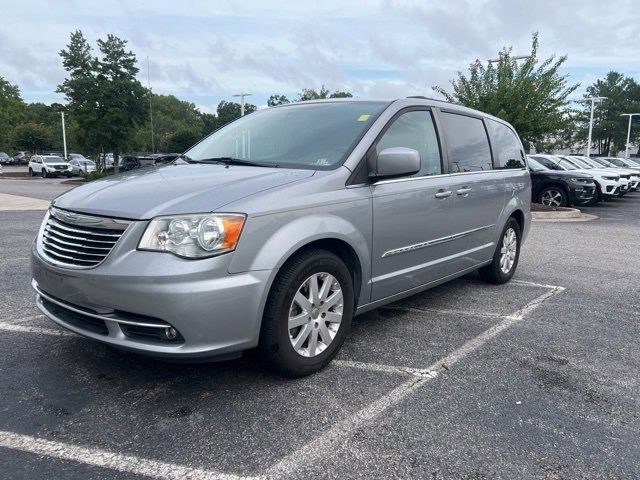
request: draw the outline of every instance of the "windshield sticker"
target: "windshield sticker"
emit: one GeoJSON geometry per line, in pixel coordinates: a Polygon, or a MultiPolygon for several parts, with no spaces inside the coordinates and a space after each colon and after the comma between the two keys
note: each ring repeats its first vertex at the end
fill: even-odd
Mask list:
{"type": "Polygon", "coordinates": [[[368,114],[363,114],[358,117],[358,121],[361,122],[365,122],[369,119],[370,115],[368,114]]]}
{"type": "Polygon", "coordinates": [[[322,166],[326,166],[331,165],[331,163],[328,159],[324,158],[320,158],[314,162],[315,165],[322,166]]]}

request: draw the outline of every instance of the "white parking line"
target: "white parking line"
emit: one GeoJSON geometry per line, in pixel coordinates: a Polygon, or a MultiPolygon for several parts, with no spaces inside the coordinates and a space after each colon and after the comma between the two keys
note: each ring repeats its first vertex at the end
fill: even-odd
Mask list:
{"type": "Polygon", "coordinates": [[[56,336],[73,336],[74,334],[70,332],[65,331],[46,328],[36,327],[21,325],[13,323],[5,322],[0,322],[0,330],[5,331],[16,332],[33,333],[56,336]]]}
{"type": "Polygon", "coordinates": [[[94,448],[89,448],[0,430],[0,447],[23,451],[38,455],[73,461],[85,464],[163,480],[247,480],[253,477],[242,477],[237,475],[220,473],[212,471],[192,468],[108,451],[94,448]]]}
{"type": "MultiPolygon", "coordinates": [[[[415,376],[392,390],[361,410],[338,423],[325,434],[313,440],[297,450],[291,453],[275,464],[266,471],[267,477],[298,476],[301,469],[313,467],[320,460],[330,458],[332,454],[345,439],[350,437],[354,432],[379,416],[389,408],[398,404],[419,388],[470,354],[505,330],[517,323],[551,297],[563,291],[565,287],[550,286],[551,289],[530,302],[510,316],[464,344],[459,348],[423,370],[427,375],[420,377],[415,376]]],[[[375,365],[371,368],[375,371],[391,371],[402,367],[396,367],[375,365]]],[[[352,366],[361,367],[361,363],[352,366]]],[[[343,360],[341,365],[346,365],[343,360]]]]}

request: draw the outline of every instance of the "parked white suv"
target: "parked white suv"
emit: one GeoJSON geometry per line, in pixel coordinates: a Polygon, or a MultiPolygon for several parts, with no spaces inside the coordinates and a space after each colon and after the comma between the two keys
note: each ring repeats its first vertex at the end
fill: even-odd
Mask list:
{"type": "Polygon", "coordinates": [[[70,178],[72,174],[71,166],[62,158],[58,156],[48,155],[33,155],[30,160],[28,167],[29,173],[32,177],[39,174],[44,178],[53,177],[64,175],[70,178]]]}
{"type": "MultiPolygon", "coordinates": [[[[600,167],[594,167],[588,163],[576,158],[572,158],[567,156],[560,156],[562,162],[568,162],[577,168],[585,171],[594,175],[610,176],[613,172],[608,169],[600,167]],[[598,174],[594,173],[598,171],[598,174]]],[[[620,188],[618,196],[621,197],[627,193],[631,186],[631,177],[629,173],[616,172],[619,177],[620,188]]]]}
{"type": "MultiPolygon", "coordinates": [[[[623,169],[626,171],[631,173],[632,175],[640,173],[640,165],[636,165],[635,161],[627,159],[623,160],[618,158],[612,157],[598,157],[591,160],[602,166],[609,168],[614,168],[618,170],[623,169]]],[[[640,182],[640,178],[638,178],[639,183],[640,182]]]]}
{"type": "MultiPolygon", "coordinates": [[[[606,198],[613,198],[620,194],[622,184],[620,174],[610,171],[583,167],[565,157],[554,155],[533,155],[532,157],[547,167],[555,170],[574,171],[579,171],[593,176],[596,186],[597,193],[596,197],[596,201],[600,201],[606,198]]],[[[624,181],[625,189],[628,182],[624,181]]]]}
{"type": "Polygon", "coordinates": [[[637,190],[640,185],[640,169],[636,169],[623,167],[619,167],[614,164],[607,164],[603,162],[598,162],[596,159],[587,157],[577,156],[577,158],[590,165],[597,168],[615,172],[622,175],[629,175],[629,190],[632,191],[637,190]]]}

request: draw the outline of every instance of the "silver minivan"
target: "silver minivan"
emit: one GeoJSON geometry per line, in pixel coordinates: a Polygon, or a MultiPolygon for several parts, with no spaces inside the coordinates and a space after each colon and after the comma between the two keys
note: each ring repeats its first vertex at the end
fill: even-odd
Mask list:
{"type": "Polygon", "coordinates": [[[530,223],[531,183],[521,142],[511,126],[498,118],[445,102],[418,97],[393,101],[337,100],[304,102],[259,110],[226,125],[194,146],[172,164],[127,172],[82,185],[56,198],[45,216],[32,251],[33,282],[39,309],[55,322],[72,331],[116,347],[165,358],[188,360],[233,358],[257,346],[269,364],[290,377],[309,374],[327,365],[342,346],[354,316],[476,270],[486,282],[505,283],[513,276],[530,223]]]}

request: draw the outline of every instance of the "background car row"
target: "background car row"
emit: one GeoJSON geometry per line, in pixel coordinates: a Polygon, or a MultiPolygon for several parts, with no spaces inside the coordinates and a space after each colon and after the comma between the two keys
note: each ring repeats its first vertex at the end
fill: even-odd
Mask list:
{"type": "Polygon", "coordinates": [[[622,197],[631,191],[637,190],[640,186],[640,161],[633,159],[623,159],[612,157],[589,158],[584,156],[568,155],[555,155],[538,154],[527,156],[532,180],[532,201],[549,206],[561,207],[576,205],[593,205],[600,202],[622,197]]]}

